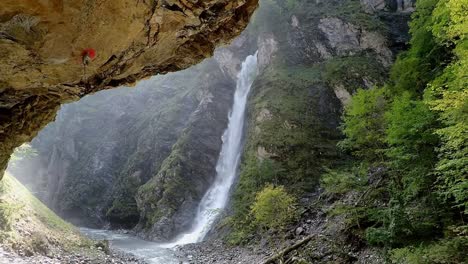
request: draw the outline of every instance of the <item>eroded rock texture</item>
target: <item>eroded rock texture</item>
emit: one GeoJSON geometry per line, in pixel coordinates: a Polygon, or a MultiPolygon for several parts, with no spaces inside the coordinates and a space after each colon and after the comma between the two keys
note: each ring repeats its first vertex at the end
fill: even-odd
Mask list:
{"type": "Polygon", "coordinates": [[[37,131],[53,119],[60,104],[99,90],[135,82],[151,75],[184,69],[211,55],[216,45],[230,40],[244,29],[259,0],[112,0],[65,1],[61,0],[27,1],[5,0],[0,2],[0,170],[3,170],[13,149],[34,136],[37,131]],[[85,67],[83,63],[83,50],[93,48],[98,55],[85,67]]]}

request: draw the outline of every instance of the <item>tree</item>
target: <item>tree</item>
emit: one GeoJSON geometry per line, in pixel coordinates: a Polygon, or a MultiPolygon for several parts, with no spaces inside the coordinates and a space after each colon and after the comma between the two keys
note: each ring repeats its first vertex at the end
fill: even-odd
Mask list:
{"type": "Polygon", "coordinates": [[[460,209],[464,214],[468,215],[468,121],[468,90],[467,86],[468,74],[468,12],[466,8],[468,0],[441,0],[434,11],[432,32],[440,46],[453,47],[454,55],[451,64],[446,67],[442,75],[432,81],[426,91],[426,101],[439,115],[439,121],[444,125],[435,132],[441,138],[442,144],[438,150],[439,158],[436,169],[438,181],[439,194],[450,204],[460,209]]]}
{"type": "Polygon", "coordinates": [[[374,88],[369,90],[359,89],[352,99],[350,104],[346,107],[343,120],[342,130],[346,137],[339,145],[341,147],[346,150],[351,150],[357,156],[373,162],[378,159],[383,160],[382,150],[385,146],[385,133],[386,129],[384,115],[387,105],[387,101],[385,97],[385,89],[374,88]]]}

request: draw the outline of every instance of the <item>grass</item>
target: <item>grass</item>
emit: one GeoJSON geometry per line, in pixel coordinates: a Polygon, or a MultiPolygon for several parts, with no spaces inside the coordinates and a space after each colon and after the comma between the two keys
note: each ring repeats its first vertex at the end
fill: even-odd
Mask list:
{"type": "Polygon", "coordinates": [[[2,227],[0,231],[0,243],[5,247],[26,252],[48,255],[57,250],[72,251],[85,248],[88,249],[92,247],[92,241],[82,237],[77,229],[72,225],[62,219],[58,216],[35,197],[17,180],[7,172],[0,183],[0,216],[2,227]]]}

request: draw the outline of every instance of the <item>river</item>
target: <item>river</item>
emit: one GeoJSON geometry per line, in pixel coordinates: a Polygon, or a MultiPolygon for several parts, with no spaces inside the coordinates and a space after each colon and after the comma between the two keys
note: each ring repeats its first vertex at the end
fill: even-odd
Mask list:
{"type": "Polygon", "coordinates": [[[179,264],[180,260],[175,255],[174,250],[164,247],[160,244],[143,240],[129,234],[123,234],[115,232],[116,231],[85,228],[80,228],[80,231],[88,237],[97,240],[108,240],[112,249],[116,249],[126,253],[132,254],[152,264],[179,264]]]}

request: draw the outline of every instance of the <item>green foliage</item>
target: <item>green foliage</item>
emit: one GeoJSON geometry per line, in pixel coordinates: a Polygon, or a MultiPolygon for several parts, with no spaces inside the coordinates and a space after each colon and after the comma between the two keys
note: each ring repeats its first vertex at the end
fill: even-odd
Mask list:
{"type": "Polygon", "coordinates": [[[335,170],[327,169],[325,173],[321,176],[321,186],[324,187],[326,192],[332,194],[343,194],[352,190],[358,190],[365,186],[367,182],[367,167],[363,166],[355,167],[349,169],[335,170]]]}
{"type": "Polygon", "coordinates": [[[378,228],[370,227],[366,229],[366,239],[369,244],[374,245],[386,245],[391,238],[393,237],[390,231],[385,228],[378,228]]]}
{"type": "Polygon", "coordinates": [[[246,235],[252,233],[248,231],[254,227],[254,220],[251,214],[251,207],[255,200],[256,194],[269,184],[278,184],[283,177],[285,172],[279,164],[271,160],[267,159],[259,162],[253,155],[247,159],[246,165],[242,168],[241,179],[234,194],[233,203],[235,209],[235,213],[230,222],[230,223],[236,230],[229,236],[228,240],[231,240],[231,243],[240,242],[247,237],[246,235]]]}
{"type": "Polygon", "coordinates": [[[468,256],[465,251],[468,247],[468,237],[457,237],[457,238],[441,240],[430,244],[422,244],[418,246],[401,248],[395,249],[391,251],[391,259],[392,263],[424,264],[447,264],[468,263],[468,256]]]}
{"type": "Polygon", "coordinates": [[[385,146],[385,136],[386,126],[384,114],[388,104],[385,95],[385,90],[376,88],[369,90],[359,89],[353,97],[351,103],[346,107],[343,119],[342,131],[346,135],[346,139],[340,142],[340,147],[346,150],[350,150],[357,156],[370,161],[383,160],[382,150],[385,146]]]}
{"type": "Polygon", "coordinates": [[[410,42],[411,46],[410,50],[399,55],[399,57],[392,68],[391,73],[391,77],[392,85],[390,86],[393,93],[401,93],[405,91],[413,93],[420,93],[425,89],[428,82],[441,73],[448,59],[450,59],[450,50],[445,46],[437,45],[437,42],[431,31],[432,18],[432,13],[438,1],[439,0],[420,0],[416,2],[417,7],[416,11],[412,16],[412,20],[410,24],[410,30],[412,37],[410,42]]]}
{"type": "Polygon", "coordinates": [[[402,96],[395,98],[390,109],[386,113],[385,119],[388,124],[386,136],[386,140],[389,146],[404,146],[406,151],[410,150],[413,152],[417,152],[421,151],[421,146],[428,143],[435,142],[435,137],[433,133],[433,129],[435,120],[435,115],[424,102],[412,99],[409,93],[405,92],[402,96]]]}
{"type": "Polygon", "coordinates": [[[450,45],[449,41],[450,42],[461,42],[466,41],[466,37],[468,34],[468,12],[467,8],[468,2],[467,0],[440,0],[432,14],[432,31],[437,40],[443,43],[450,45]]]}
{"type": "Polygon", "coordinates": [[[323,73],[323,77],[326,82],[333,86],[336,85],[344,85],[347,91],[351,93],[355,93],[357,89],[362,87],[363,78],[376,80],[380,83],[383,82],[383,78],[386,74],[385,70],[374,57],[368,56],[351,56],[345,57],[333,58],[325,62],[325,68],[323,73]]]}
{"type": "Polygon", "coordinates": [[[438,142],[438,138],[434,133],[434,128],[436,125],[435,115],[424,102],[417,100],[413,100],[407,91],[400,96],[395,98],[390,108],[385,115],[385,121],[388,125],[386,133],[386,141],[388,146],[385,152],[388,160],[388,165],[391,169],[390,173],[393,177],[393,186],[396,192],[404,193],[403,198],[404,202],[409,202],[431,187],[435,178],[430,174],[435,162],[436,155],[434,150],[438,142]]]}
{"type": "Polygon", "coordinates": [[[437,23],[433,30],[441,45],[455,45],[454,52],[455,56],[453,62],[445,68],[443,74],[434,80],[426,91],[426,101],[439,116],[439,121],[444,125],[435,132],[443,142],[438,150],[439,157],[436,169],[436,173],[438,177],[438,190],[443,199],[468,215],[468,108],[468,91],[467,87],[468,71],[468,44],[466,28],[467,20],[467,11],[462,9],[461,4],[466,4],[465,0],[459,2],[453,1],[443,1],[436,7],[434,19],[437,23]]]}
{"type": "Polygon", "coordinates": [[[227,244],[232,245],[239,245],[243,244],[251,238],[252,238],[252,234],[256,231],[253,229],[248,230],[250,229],[244,228],[246,229],[236,229],[235,231],[231,232],[226,236],[226,240],[227,244]]]}
{"type": "Polygon", "coordinates": [[[391,191],[389,195],[393,196],[385,207],[372,207],[367,209],[367,215],[369,222],[374,223],[374,225],[366,229],[366,238],[370,244],[391,247],[406,245],[413,243],[420,240],[428,240],[432,239],[436,236],[441,236],[441,224],[440,210],[437,204],[431,204],[430,201],[420,200],[416,200],[412,203],[401,201],[405,195],[398,191],[391,191]]]}
{"type": "Polygon", "coordinates": [[[251,211],[255,219],[255,223],[264,228],[276,230],[281,230],[297,218],[297,212],[295,206],[296,203],[295,198],[288,194],[282,186],[276,187],[272,185],[268,185],[256,195],[255,201],[252,206],[251,211]]]}
{"type": "MultiPolygon", "coordinates": [[[[383,89],[359,90],[353,97],[351,105],[345,109],[343,131],[346,137],[340,144],[344,149],[352,151],[357,157],[373,166],[377,163],[387,168],[383,187],[384,195],[371,198],[375,199],[355,207],[360,209],[365,206],[366,218],[371,225],[366,228],[366,238],[369,244],[393,248],[391,255],[393,263],[461,263],[467,259],[459,253],[467,249],[466,232],[446,232],[453,227],[462,227],[468,211],[468,134],[468,92],[467,88],[468,70],[467,19],[466,0],[419,0],[411,24],[411,49],[400,55],[392,69],[390,82],[383,89]],[[442,240],[428,243],[436,238],[442,240]]],[[[353,186],[349,178],[326,174],[321,183],[327,187],[335,184],[339,192],[347,190],[340,184],[353,186]]]]}
{"type": "Polygon", "coordinates": [[[11,225],[15,220],[15,212],[22,206],[18,205],[9,203],[5,201],[0,200],[0,227],[2,230],[9,231],[11,230],[11,225]]]}
{"type": "Polygon", "coordinates": [[[366,218],[367,208],[365,207],[344,204],[340,202],[333,204],[331,209],[327,211],[327,215],[331,217],[336,216],[340,216],[344,217],[343,222],[346,228],[351,228],[355,227],[360,228],[361,222],[365,222],[366,218]]]}

